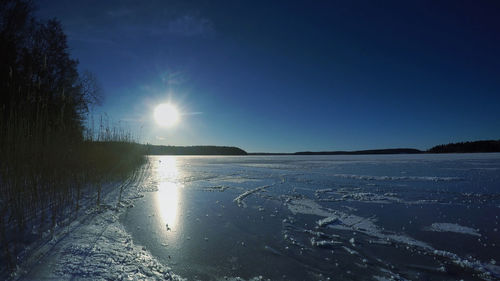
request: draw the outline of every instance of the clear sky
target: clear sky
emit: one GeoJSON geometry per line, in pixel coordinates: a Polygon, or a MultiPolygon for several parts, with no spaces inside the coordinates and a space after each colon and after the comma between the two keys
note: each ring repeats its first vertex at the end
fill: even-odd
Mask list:
{"type": "Polygon", "coordinates": [[[80,69],[92,71],[98,78],[105,94],[105,101],[95,112],[105,112],[113,124],[128,128],[143,142],[174,145],[228,145],[241,147],[247,151],[288,152],[310,150],[348,150],[402,147],[429,148],[435,144],[480,139],[500,139],[500,2],[496,1],[120,1],[69,1],[35,0],[39,18],[57,17],[63,24],[73,56],[80,61],[80,69]],[[153,110],[156,105],[167,101],[176,104],[182,112],[181,122],[173,128],[159,128],[153,120],[153,110]]]}

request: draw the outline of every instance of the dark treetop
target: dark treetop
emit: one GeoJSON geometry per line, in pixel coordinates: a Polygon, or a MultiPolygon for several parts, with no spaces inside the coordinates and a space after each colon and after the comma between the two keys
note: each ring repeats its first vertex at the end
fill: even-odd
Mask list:
{"type": "Polygon", "coordinates": [[[434,153],[462,153],[485,152],[500,152],[500,140],[485,140],[481,141],[463,142],[435,146],[427,151],[434,153]]]}

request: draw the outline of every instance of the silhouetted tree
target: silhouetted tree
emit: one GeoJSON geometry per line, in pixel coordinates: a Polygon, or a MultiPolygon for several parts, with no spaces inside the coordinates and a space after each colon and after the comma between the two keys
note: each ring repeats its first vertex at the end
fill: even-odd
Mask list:
{"type": "Polygon", "coordinates": [[[455,143],[451,143],[444,145],[439,145],[432,148],[428,150],[428,152],[435,153],[463,153],[486,152],[500,152],[500,140],[482,140],[484,141],[463,142],[455,143]]]}
{"type": "Polygon", "coordinates": [[[82,139],[82,123],[84,115],[92,104],[98,103],[102,100],[95,76],[88,72],[80,76],[77,69],[78,61],[71,58],[68,51],[67,39],[59,20],[53,19],[45,22],[37,21],[33,16],[33,8],[30,1],[20,0],[7,0],[0,3],[0,59],[1,63],[0,76],[0,88],[2,95],[0,102],[0,108],[2,112],[2,122],[9,123],[14,116],[13,111],[22,110],[32,126],[36,125],[40,133],[55,132],[76,140],[82,139]]]}

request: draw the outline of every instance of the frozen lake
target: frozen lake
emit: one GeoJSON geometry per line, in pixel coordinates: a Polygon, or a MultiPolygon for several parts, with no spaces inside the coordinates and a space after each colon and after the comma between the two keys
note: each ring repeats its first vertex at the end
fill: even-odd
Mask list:
{"type": "Polygon", "coordinates": [[[172,268],[174,272],[191,280],[218,280],[227,277],[251,278],[260,276],[274,280],[324,280],[330,279],[361,280],[417,279],[424,280],[494,280],[500,277],[500,235],[498,231],[500,210],[500,154],[452,154],[446,155],[300,156],[189,157],[185,156],[149,156],[149,174],[141,184],[144,196],[134,202],[135,206],[127,210],[120,219],[136,244],[141,245],[160,261],[172,268]]]}

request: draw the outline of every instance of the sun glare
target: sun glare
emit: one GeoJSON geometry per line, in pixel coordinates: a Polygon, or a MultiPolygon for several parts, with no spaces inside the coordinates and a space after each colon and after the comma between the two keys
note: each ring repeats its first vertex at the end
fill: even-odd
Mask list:
{"type": "Polygon", "coordinates": [[[160,217],[162,220],[162,225],[166,226],[165,230],[169,230],[176,231],[177,223],[179,219],[180,186],[178,182],[179,171],[177,165],[176,157],[170,156],[162,156],[158,158],[155,158],[156,172],[156,179],[158,182],[158,193],[156,193],[156,202],[160,217]]]}
{"type": "Polygon", "coordinates": [[[180,117],[179,113],[177,109],[174,105],[167,103],[163,104],[160,104],[155,108],[154,113],[154,118],[158,125],[159,125],[163,127],[170,127],[178,123],[180,117]]]}

